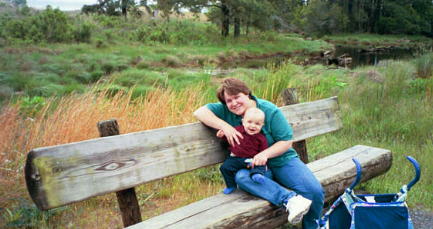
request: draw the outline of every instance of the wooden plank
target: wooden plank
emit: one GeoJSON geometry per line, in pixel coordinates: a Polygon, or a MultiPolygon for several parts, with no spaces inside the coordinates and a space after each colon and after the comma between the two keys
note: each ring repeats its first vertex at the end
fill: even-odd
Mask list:
{"type": "MultiPolygon", "coordinates": [[[[211,130],[200,123],[192,123],[183,125],[101,138],[61,145],[34,149],[28,155],[25,170],[26,183],[31,197],[39,208],[44,210],[83,200],[95,196],[127,189],[154,180],[222,162],[225,156],[224,151],[215,135],[215,131],[211,130]]],[[[294,129],[294,139],[299,140],[315,136],[339,129],[341,125],[338,114],[338,104],[336,96],[328,99],[282,107],[281,109],[294,129]]]]}
{"type": "Polygon", "coordinates": [[[317,136],[337,130],[341,128],[342,124],[339,111],[339,106],[337,97],[331,97],[331,98],[286,106],[280,108],[288,121],[292,125],[294,132],[294,141],[297,141],[317,136]]]}
{"type": "MultiPolygon", "coordinates": [[[[309,162],[307,149],[306,145],[306,140],[299,140],[301,141],[297,141],[293,142],[293,147],[302,161],[306,164],[309,162]]],[[[288,88],[284,90],[282,94],[284,105],[287,105],[298,104],[299,102],[296,90],[296,88],[288,88]]]]}
{"type": "MultiPolygon", "coordinates": [[[[239,191],[231,195],[226,195],[220,194],[174,210],[129,227],[130,229],[149,228],[237,228],[273,228],[283,224],[287,223],[287,214],[283,208],[277,208],[268,202],[239,191]]],[[[384,173],[390,168],[392,160],[392,155],[389,150],[359,145],[338,153],[313,162],[307,165],[317,177],[323,186],[326,192],[326,199],[329,200],[341,194],[351,183],[356,175],[356,171],[355,166],[351,159],[356,157],[360,162],[363,169],[363,182],[384,173]]]]}

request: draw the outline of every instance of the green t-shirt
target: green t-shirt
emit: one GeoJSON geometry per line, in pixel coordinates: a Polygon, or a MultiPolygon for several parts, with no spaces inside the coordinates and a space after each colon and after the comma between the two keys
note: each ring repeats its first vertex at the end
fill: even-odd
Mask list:
{"type": "MultiPolygon", "coordinates": [[[[293,131],[291,125],[287,121],[280,109],[277,106],[270,102],[262,99],[258,99],[254,96],[251,97],[257,102],[257,107],[265,113],[265,122],[262,131],[266,138],[269,146],[273,145],[275,142],[291,140],[293,135],[293,131]]],[[[215,115],[228,123],[233,126],[242,125],[242,117],[235,114],[229,111],[228,107],[224,104],[219,102],[217,103],[210,103],[206,105],[215,115]]],[[[296,151],[292,148],[290,149],[278,157],[272,158],[268,160],[268,166],[281,166],[283,165],[292,158],[297,157],[296,151]]]]}

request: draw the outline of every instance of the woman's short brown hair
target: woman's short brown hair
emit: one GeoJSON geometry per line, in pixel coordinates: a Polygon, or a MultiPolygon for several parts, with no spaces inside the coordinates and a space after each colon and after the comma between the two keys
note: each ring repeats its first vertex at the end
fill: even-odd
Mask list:
{"type": "Polygon", "coordinates": [[[229,95],[236,95],[240,93],[244,93],[245,95],[249,95],[250,98],[251,96],[251,91],[245,83],[245,82],[235,78],[225,78],[221,83],[221,84],[217,91],[217,96],[220,102],[224,104],[226,104],[224,97],[224,93],[226,93],[229,95]]]}

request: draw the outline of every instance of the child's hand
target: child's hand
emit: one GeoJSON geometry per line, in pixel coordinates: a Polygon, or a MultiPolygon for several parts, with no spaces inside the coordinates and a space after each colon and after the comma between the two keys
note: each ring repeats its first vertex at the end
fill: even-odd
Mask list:
{"type": "Polygon", "coordinates": [[[225,135],[223,131],[222,130],[218,130],[216,134],[217,137],[219,138],[223,138],[225,135]]]}

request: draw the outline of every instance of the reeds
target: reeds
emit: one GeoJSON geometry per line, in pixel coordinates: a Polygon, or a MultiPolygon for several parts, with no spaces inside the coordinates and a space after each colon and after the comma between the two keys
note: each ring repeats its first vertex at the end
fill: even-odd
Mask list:
{"type": "MultiPolygon", "coordinates": [[[[402,184],[411,178],[411,169],[405,161],[403,155],[411,155],[422,164],[424,178],[411,190],[409,205],[422,203],[428,208],[433,208],[431,181],[427,174],[433,173],[431,166],[433,147],[432,141],[433,111],[432,98],[433,84],[431,78],[416,78],[417,70],[413,63],[405,62],[392,62],[385,67],[374,67],[374,78],[371,70],[357,69],[353,72],[316,66],[304,68],[289,63],[273,68],[268,72],[251,76],[251,71],[239,77],[247,81],[256,96],[280,103],[280,94],[283,89],[293,87],[298,88],[298,95],[301,102],[314,100],[335,95],[339,96],[344,128],[338,132],[308,140],[310,158],[319,158],[357,144],[364,144],[393,150],[394,160],[392,168],[386,175],[376,178],[361,186],[374,193],[396,192],[402,184]]],[[[174,90],[161,88],[149,91],[142,97],[133,97],[133,89],[126,92],[99,91],[97,87],[84,94],[74,94],[58,99],[48,99],[34,118],[28,118],[21,112],[20,104],[4,106],[0,114],[0,125],[5,131],[0,132],[0,208],[8,209],[11,213],[7,220],[21,217],[15,215],[25,211],[19,207],[17,199],[28,199],[24,181],[22,177],[25,158],[28,151],[34,148],[77,141],[99,137],[96,125],[98,121],[116,118],[119,124],[121,133],[125,133],[193,122],[192,112],[203,104],[216,100],[212,95],[215,85],[211,84],[199,83],[194,86],[174,90]]],[[[217,193],[223,184],[217,168],[211,167],[149,183],[136,188],[144,219],[217,193]]],[[[71,205],[57,214],[32,219],[33,223],[46,225],[52,227],[73,222],[74,226],[85,228],[95,227],[106,228],[121,224],[114,196],[110,194],[71,205]]],[[[31,222],[27,226],[36,225],[31,222]]]]}
{"type": "MultiPolygon", "coordinates": [[[[175,91],[168,89],[158,89],[148,92],[146,96],[132,99],[132,90],[128,93],[120,92],[112,96],[108,91],[98,91],[96,87],[85,94],[74,94],[58,99],[48,99],[34,118],[24,117],[19,108],[19,104],[5,106],[0,114],[0,124],[5,131],[0,132],[0,208],[10,207],[18,199],[26,199],[27,195],[23,175],[23,167],[27,153],[33,148],[62,144],[100,137],[96,125],[98,121],[110,119],[117,119],[121,133],[126,133],[186,123],[194,121],[192,112],[205,103],[205,94],[202,94],[204,84],[197,84],[179,91],[175,91]],[[16,177],[20,178],[17,182],[16,177]]],[[[108,202],[113,201],[109,198],[108,202]]]]}

